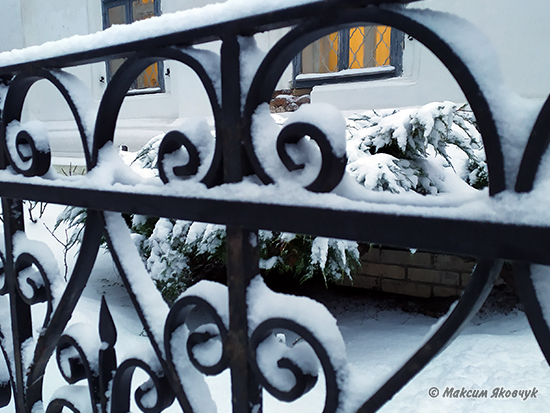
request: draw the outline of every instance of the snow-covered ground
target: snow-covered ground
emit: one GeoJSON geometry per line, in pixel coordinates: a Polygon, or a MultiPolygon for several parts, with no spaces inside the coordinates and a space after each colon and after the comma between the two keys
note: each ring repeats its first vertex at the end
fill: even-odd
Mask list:
{"type": "MultiPolygon", "coordinates": [[[[380,412],[495,412],[546,411],[550,387],[547,383],[550,371],[531,331],[524,313],[515,311],[506,315],[493,311],[481,316],[476,316],[458,338],[383,408],[380,412]],[[535,397],[529,397],[525,401],[518,398],[491,398],[496,388],[508,390],[539,390],[535,397]],[[467,395],[467,390],[487,390],[487,398],[455,398],[445,397],[445,391],[452,388],[453,395],[458,388],[460,394],[467,395]],[[429,395],[430,389],[436,387],[440,393],[436,398],[429,395]]],[[[364,378],[364,386],[376,381],[377,376],[393,370],[401,358],[407,357],[422,341],[434,319],[429,317],[408,314],[395,310],[387,310],[377,313],[348,311],[338,317],[341,330],[345,338],[349,358],[364,378]]]]}
{"type": "MultiPolygon", "coordinates": [[[[383,408],[381,412],[494,412],[547,411],[550,389],[550,370],[536,342],[523,312],[515,310],[506,314],[492,309],[475,317],[458,338],[383,408]],[[486,390],[486,398],[460,397],[474,394],[468,390],[486,390]],[[439,393],[437,397],[431,397],[429,392],[437,393],[433,388],[437,388],[439,393]]],[[[382,379],[398,367],[422,343],[436,318],[402,311],[369,299],[351,298],[347,300],[341,298],[328,300],[328,308],[335,316],[344,339],[354,378],[353,393],[367,395],[379,386],[382,379]]],[[[70,323],[82,322],[90,324],[91,333],[97,331],[100,296],[105,295],[118,329],[117,352],[122,356],[137,346],[148,345],[137,317],[108,253],[101,250],[94,271],[70,323]],[[133,339],[131,347],[123,341],[133,339]]],[[[323,380],[319,380],[318,385],[304,397],[291,405],[283,404],[265,394],[265,412],[321,412],[324,399],[323,380]]],[[[35,224],[27,222],[28,238],[44,240],[59,259],[61,272],[63,251],[62,246],[54,240],[45,228],[44,222],[53,229],[52,221],[63,207],[48,205],[44,219],[35,224]]],[[[229,375],[227,371],[207,380],[220,412],[230,412],[229,375]]],[[[46,404],[57,387],[65,385],[52,358],[47,369],[44,392],[46,404]]],[[[180,411],[175,405],[169,411],[180,411]]],[[[73,253],[69,253],[69,261],[73,260],[73,253]]],[[[9,405],[5,411],[14,411],[9,405]]],[[[62,239],[62,229],[57,235],[62,239]]]]}

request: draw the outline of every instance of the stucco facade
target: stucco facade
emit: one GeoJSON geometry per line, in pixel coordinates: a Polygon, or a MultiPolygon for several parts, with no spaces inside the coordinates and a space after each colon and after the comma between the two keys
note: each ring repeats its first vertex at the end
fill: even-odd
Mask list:
{"type": "MultiPolygon", "coordinates": [[[[465,0],[458,2],[450,0],[425,0],[413,4],[408,7],[427,7],[456,14],[470,21],[480,28],[491,41],[499,58],[504,80],[513,90],[523,97],[541,100],[546,98],[550,92],[550,77],[547,72],[550,65],[550,51],[545,45],[550,36],[550,27],[542,16],[550,16],[550,3],[545,0],[529,0],[521,2],[514,0],[465,0]]],[[[311,92],[312,102],[329,102],[344,110],[414,106],[437,100],[463,101],[464,97],[446,69],[428,50],[417,41],[405,36],[403,54],[403,75],[391,79],[317,86],[311,92]]],[[[127,96],[119,120],[117,141],[136,149],[154,135],[166,131],[171,123],[180,118],[210,115],[209,103],[196,75],[188,68],[173,62],[165,62],[165,93],[127,96]]],[[[48,2],[37,0],[20,0],[0,3],[0,14],[4,17],[0,32],[3,40],[0,45],[0,51],[26,47],[75,35],[93,33],[103,29],[101,0],[57,0],[54,7],[48,2]]],[[[52,134],[52,149],[59,157],[78,156],[79,149],[71,146],[74,123],[66,105],[51,86],[40,82],[33,87],[25,104],[25,118],[47,121],[52,134]]],[[[103,63],[69,69],[88,85],[97,102],[106,87],[106,67],[103,63]]],[[[214,3],[208,0],[161,0],[161,9],[163,14],[214,3]]],[[[256,36],[260,49],[268,50],[285,32],[280,30],[256,36]]],[[[279,82],[279,89],[288,88],[292,78],[290,67],[279,82]]],[[[209,48],[219,51],[219,44],[212,43],[209,48]]]]}

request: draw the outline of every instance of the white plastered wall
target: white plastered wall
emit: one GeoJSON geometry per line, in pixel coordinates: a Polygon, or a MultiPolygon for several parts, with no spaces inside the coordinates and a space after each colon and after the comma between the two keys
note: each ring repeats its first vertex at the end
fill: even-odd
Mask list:
{"type": "MultiPolygon", "coordinates": [[[[126,97],[118,119],[115,140],[115,145],[125,144],[132,150],[137,150],[152,137],[170,130],[172,123],[178,119],[204,117],[208,122],[212,122],[211,106],[203,86],[198,77],[189,67],[174,61],[165,61],[164,68],[165,93],[145,94],[126,97]]],[[[57,0],[55,12],[48,12],[51,7],[45,2],[38,0],[20,0],[21,7],[17,15],[19,19],[17,31],[22,39],[14,43],[10,49],[25,47],[76,35],[92,33],[103,30],[101,0],[57,0]]],[[[79,141],[75,137],[76,125],[66,104],[55,88],[45,81],[40,81],[32,87],[24,106],[24,119],[36,119],[47,122],[54,154],[60,157],[79,157],[82,152],[79,141]]],[[[98,105],[106,86],[106,67],[104,63],[68,69],[86,83],[89,88],[94,103],[98,105]]],[[[211,0],[161,0],[161,8],[162,14],[199,7],[216,2],[211,0]]],[[[258,46],[266,51],[280,36],[277,32],[258,35],[258,46]]],[[[213,43],[199,46],[219,53],[220,42],[213,43]]],[[[288,79],[291,73],[286,73],[288,79]]]]}
{"type": "MultiPolygon", "coordinates": [[[[443,0],[426,0],[409,5],[410,8],[429,8],[454,14],[468,20],[478,27],[490,40],[499,58],[504,81],[517,93],[523,97],[541,100],[546,98],[550,93],[550,77],[547,72],[550,65],[550,50],[547,46],[550,36],[550,28],[545,17],[550,16],[550,2],[546,0],[526,0],[521,2],[514,0],[463,0],[459,1],[443,0]]],[[[329,102],[344,110],[390,108],[421,105],[433,101],[450,100],[459,102],[466,100],[454,80],[446,69],[425,47],[415,40],[410,40],[406,35],[403,59],[403,75],[398,78],[376,81],[335,85],[318,86],[313,89],[312,98],[313,102],[329,102]]]]}
{"type": "MultiPolygon", "coordinates": [[[[457,14],[473,22],[489,37],[499,56],[505,81],[518,93],[525,97],[543,99],[550,93],[550,77],[547,72],[550,65],[550,50],[545,46],[550,37],[550,25],[546,24],[545,16],[550,16],[550,2],[546,0],[485,0],[481,2],[477,0],[424,0],[408,7],[428,7],[457,14]]],[[[417,41],[405,38],[403,77],[386,80],[314,87],[312,97],[314,102],[329,102],[344,110],[414,106],[437,100],[465,100],[461,92],[442,64],[417,41]]],[[[207,117],[211,115],[210,105],[199,79],[184,65],[168,61],[163,68],[171,74],[165,77],[166,93],[126,97],[119,119],[116,143],[129,145],[131,149],[136,149],[152,137],[170,129],[170,124],[179,118],[196,117],[207,117]]],[[[93,33],[103,29],[101,0],[56,0],[55,10],[42,0],[20,0],[17,7],[3,7],[0,3],[0,11],[7,13],[11,25],[0,28],[0,34],[10,32],[9,42],[4,42],[0,48],[7,50],[33,45],[77,34],[93,33]]],[[[50,85],[37,84],[32,89],[25,107],[25,117],[47,121],[52,132],[52,148],[69,156],[78,154],[79,148],[75,146],[74,123],[65,103],[50,85]]],[[[89,87],[94,101],[98,103],[105,89],[105,63],[68,69],[79,76],[89,87]]],[[[213,0],[161,0],[162,14],[210,4],[213,0]]],[[[257,45],[263,50],[268,50],[285,32],[280,30],[256,35],[257,45]]],[[[290,67],[277,85],[281,89],[287,88],[291,77],[290,67]]],[[[219,43],[214,43],[203,47],[219,52],[219,43]]]]}

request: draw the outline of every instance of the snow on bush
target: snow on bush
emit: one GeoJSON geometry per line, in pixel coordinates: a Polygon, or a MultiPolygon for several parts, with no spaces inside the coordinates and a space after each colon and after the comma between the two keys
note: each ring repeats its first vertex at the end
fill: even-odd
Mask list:
{"type": "Polygon", "coordinates": [[[348,146],[348,170],[359,182],[370,190],[395,192],[412,191],[425,195],[453,191],[445,182],[445,178],[449,175],[445,169],[449,169],[466,183],[478,190],[488,185],[488,178],[482,142],[472,112],[464,106],[460,107],[451,102],[438,103],[434,102],[421,107],[401,110],[372,111],[347,118],[348,146]]]}
{"type": "MultiPolygon", "coordinates": [[[[423,195],[436,195],[440,193],[484,188],[489,183],[482,142],[472,112],[466,107],[450,102],[434,102],[419,108],[396,110],[370,111],[348,116],[346,121],[348,173],[364,186],[374,191],[387,191],[392,193],[413,192],[423,195]]],[[[172,302],[184,290],[204,276],[218,278],[224,273],[225,255],[225,226],[152,217],[132,216],[126,218],[134,234],[134,239],[148,271],[165,298],[172,302]]],[[[292,276],[304,281],[320,275],[326,284],[352,277],[360,262],[357,242],[270,231],[259,231],[260,267],[265,275],[292,276]]],[[[132,162],[132,167],[145,169],[147,176],[157,173],[157,152],[162,136],[157,136],[143,147],[132,162]]],[[[61,219],[82,222],[81,210],[64,213],[61,219]]],[[[280,125],[286,120],[276,116],[280,125]]],[[[202,125],[202,136],[208,135],[202,125]]]]}
{"type": "Polygon", "coordinates": [[[218,225],[193,222],[163,218],[150,218],[139,216],[133,216],[132,231],[139,235],[134,239],[147,268],[159,289],[167,300],[173,301],[198,278],[201,273],[210,274],[212,270],[217,270],[223,266],[225,261],[225,228],[218,225]]]}
{"type": "MultiPolygon", "coordinates": [[[[135,240],[148,270],[166,299],[173,300],[184,290],[203,276],[213,276],[222,272],[225,261],[225,226],[161,218],[150,218],[135,216],[133,221],[132,230],[139,235],[135,240]]],[[[356,242],[293,234],[267,231],[260,231],[259,241],[260,247],[260,266],[265,273],[292,275],[302,280],[307,280],[318,274],[322,275],[326,282],[333,282],[345,277],[350,277],[359,264],[359,254],[356,242]]]]}

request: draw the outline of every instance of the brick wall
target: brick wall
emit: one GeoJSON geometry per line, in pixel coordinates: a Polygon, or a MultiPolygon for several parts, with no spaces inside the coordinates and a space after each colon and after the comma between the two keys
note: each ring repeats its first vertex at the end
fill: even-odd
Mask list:
{"type": "Polygon", "coordinates": [[[431,297],[447,297],[460,295],[467,284],[472,270],[475,265],[475,259],[421,252],[412,253],[404,250],[391,249],[384,247],[372,247],[361,256],[362,266],[352,281],[344,280],[343,285],[426,298],[431,297]]]}

